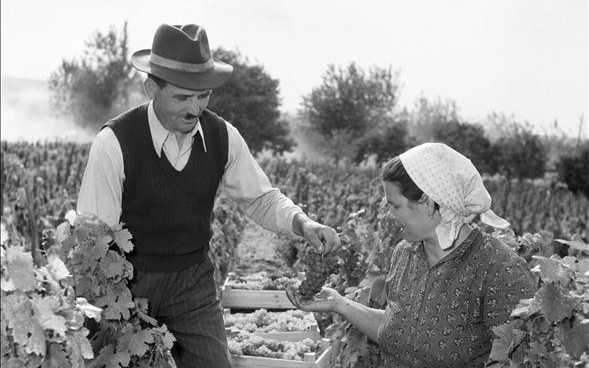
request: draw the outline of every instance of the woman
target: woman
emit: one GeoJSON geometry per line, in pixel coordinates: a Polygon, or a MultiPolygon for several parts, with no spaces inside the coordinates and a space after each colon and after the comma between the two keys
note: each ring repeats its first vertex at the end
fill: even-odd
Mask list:
{"type": "Polygon", "coordinates": [[[343,297],[333,289],[325,288],[311,301],[304,303],[289,290],[289,295],[296,306],[305,311],[338,313],[379,344],[391,367],[484,367],[489,355],[494,337],[492,327],[505,323],[520,299],[531,297],[535,290],[535,280],[526,262],[502,242],[483,232],[471,221],[478,215],[484,223],[497,227],[505,227],[510,224],[490,211],[491,199],[483,184],[480,174],[468,159],[448,146],[440,143],[426,143],[411,149],[389,161],[385,167],[382,178],[390,216],[403,228],[404,241],[398,244],[393,252],[391,268],[386,280],[387,305],[385,310],[373,309],[343,297]]]}

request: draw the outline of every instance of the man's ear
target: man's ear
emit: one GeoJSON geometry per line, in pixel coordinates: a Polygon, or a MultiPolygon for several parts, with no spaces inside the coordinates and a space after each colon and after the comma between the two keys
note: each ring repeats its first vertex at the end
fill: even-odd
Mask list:
{"type": "Polygon", "coordinates": [[[144,85],[145,91],[150,100],[153,100],[155,96],[155,92],[160,87],[150,78],[146,78],[144,82],[144,85]]]}

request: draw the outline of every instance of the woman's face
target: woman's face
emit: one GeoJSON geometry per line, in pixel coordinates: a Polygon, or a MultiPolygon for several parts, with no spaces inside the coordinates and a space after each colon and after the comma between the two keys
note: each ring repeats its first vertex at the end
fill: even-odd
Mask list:
{"type": "Polygon", "coordinates": [[[403,235],[404,239],[410,242],[416,242],[424,240],[435,235],[435,229],[436,225],[431,215],[431,210],[425,202],[422,203],[408,200],[401,192],[400,188],[396,183],[390,182],[384,182],[384,187],[388,210],[387,216],[397,222],[403,229],[403,235]]]}

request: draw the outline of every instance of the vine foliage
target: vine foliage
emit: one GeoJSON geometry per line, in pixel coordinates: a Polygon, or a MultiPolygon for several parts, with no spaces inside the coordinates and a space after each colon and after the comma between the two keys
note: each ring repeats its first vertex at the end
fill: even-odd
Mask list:
{"type": "Polygon", "coordinates": [[[133,274],[133,267],[123,256],[132,250],[131,234],[119,225],[110,227],[95,217],[70,211],[65,217],[69,220],[61,224],[54,230],[44,232],[45,264],[39,267],[33,264],[31,253],[24,251],[24,246],[2,246],[2,364],[11,367],[87,367],[91,368],[148,367],[174,367],[170,351],[175,340],[165,325],[158,325],[157,321],[148,315],[148,303],[147,299],[133,298],[128,286],[133,274]]]}

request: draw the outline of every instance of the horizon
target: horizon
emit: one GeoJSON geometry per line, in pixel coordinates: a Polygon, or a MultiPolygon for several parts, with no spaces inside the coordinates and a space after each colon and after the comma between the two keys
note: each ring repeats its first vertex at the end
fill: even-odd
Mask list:
{"type": "MultiPolygon", "coordinates": [[[[82,54],[85,42],[96,31],[106,32],[111,24],[120,30],[124,21],[128,21],[129,45],[131,52],[150,47],[153,34],[160,23],[172,20],[176,23],[201,22],[206,27],[211,47],[238,51],[252,63],[262,66],[271,77],[279,81],[282,112],[294,113],[300,107],[301,97],[320,85],[328,64],[344,67],[352,61],[365,70],[372,66],[389,67],[398,72],[402,88],[398,106],[410,109],[421,95],[431,101],[454,101],[462,118],[469,122],[480,122],[493,112],[511,116],[518,122],[528,122],[538,131],[552,131],[555,123],[570,137],[578,136],[581,116],[584,122],[584,137],[589,138],[588,110],[589,58],[588,5],[586,0],[559,1],[553,0],[480,0],[476,2],[424,0],[377,0],[357,1],[302,0],[297,2],[277,0],[224,0],[170,1],[164,9],[156,3],[134,0],[119,3],[112,0],[95,3],[60,0],[49,2],[38,0],[10,0],[1,2],[2,76],[46,81],[63,59],[70,59],[82,54]],[[51,26],[47,27],[47,14],[51,14],[51,26]]],[[[3,131],[7,124],[3,97],[2,119],[3,131]]]]}

